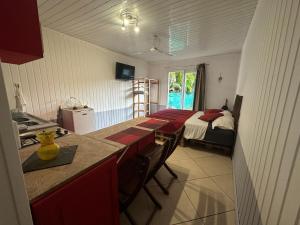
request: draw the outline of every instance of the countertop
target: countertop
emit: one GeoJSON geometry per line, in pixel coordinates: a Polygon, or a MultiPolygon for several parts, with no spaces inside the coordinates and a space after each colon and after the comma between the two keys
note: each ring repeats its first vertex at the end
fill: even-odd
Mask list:
{"type": "MultiPolygon", "coordinates": [[[[117,124],[100,130],[95,131],[85,135],[84,136],[97,140],[101,140],[101,141],[115,146],[118,147],[124,146],[122,144],[105,139],[107,137],[114,134],[129,128],[132,127],[136,127],[136,125],[144,122],[149,120],[151,118],[139,117],[141,118],[137,118],[120,123],[117,124]]],[[[141,127],[138,127],[136,128],[148,130],[152,131],[153,130],[141,127]]]]}
{"type": "MultiPolygon", "coordinates": [[[[122,150],[125,146],[121,145],[115,146],[93,139],[87,137],[74,134],[72,134],[56,139],[55,142],[61,146],[78,145],[78,147],[72,164],[61,166],[40,170],[29,172],[24,174],[24,178],[28,196],[31,202],[41,196],[45,194],[56,187],[61,185],[72,178],[77,176],[81,174],[89,168],[101,163],[104,160],[112,155],[117,153],[122,150]]],[[[27,147],[19,151],[19,154],[22,162],[24,162],[32,153],[38,149],[40,145],[39,144],[27,147]]]]}
{"type": "MultiPolygon", "coordinates": [[[[24,174],[25,183],[29,200],[32,202],[50,191],[62,185],[70,179],[80,175],[90,168],[100,163],[107,158],[124,150],[126,146],[122,144],[105,139],[106,137],[131,127],[134,127],[140,123],[147,121],[150,118],[138,118],[127,121],[84,135],[71,134],[57,139],[54,141],[61,146],[78,145],[78,147],[72,164],[29,172],[24,174]]],[[[21,149],[19,153],[22,163],[34,152],[41,146],[38,144],[21,149]]],[[[136,128],[153,131],[153,130],[141,127],[136,128]]]]}

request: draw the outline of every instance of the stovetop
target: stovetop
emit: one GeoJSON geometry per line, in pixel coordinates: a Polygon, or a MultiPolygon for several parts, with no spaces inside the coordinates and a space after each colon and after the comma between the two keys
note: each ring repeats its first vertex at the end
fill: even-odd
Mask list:
{"type": "MultiPolygon", "coordinates": [[[[41,143],[37,140],[36,133],[37,132],[29,132],[20,135],[21,144],[21,148],[23,148],[36,144],[41,143]]],[[[55,129],[57,130],[53,129],[56,131],[55,134],[55,139],[58,138],[65,136],[69,134],[70,134],[68,130],[58,127],[55,129]]]]}
{"type": "Polygon", "coordinates": [[[19,112],[12,112],[12,119],[17,122],[18,126],[19,133],[23,133],[36,130],[57,126],[57,124],[56,123],[45,120],[42,119],[27,113],[19,112]]]}

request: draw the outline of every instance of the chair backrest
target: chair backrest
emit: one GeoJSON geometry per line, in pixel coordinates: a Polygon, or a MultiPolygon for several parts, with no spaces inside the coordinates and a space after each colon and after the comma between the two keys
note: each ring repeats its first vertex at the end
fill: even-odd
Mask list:
{"type": "Polygon", "coordinates": [[[166,143],[163,145],[155,143],[149,145],[145,148],[143,152],[140,153],[141,157],[148,157],[150,161],[149,172],[147,178],[147,182],[152,178],[164,163],[168,155],[169,147],[169,140],[166,140],[166,143]]]}
{"type": "Polygon", "coordinates": [[[170,149],[169,148],[167,158],[174,152],[183,136],[185,128],[185,126],[184,126],[174,134],[170,135],[167,136],[170,138],[171,138],[170,149]]]}
{"type": "Polygon", "coordinates": [[[146,182],[147,176],[149,169],[150,161],[148,157],[141,157],[137,155],[136,156],[131,158],[127,160],[119,166],[118,170],[119,182],[119,188],[120,198],[121,210],[123,210],[128,207],[135,198],[138,193],[146,182]]]}

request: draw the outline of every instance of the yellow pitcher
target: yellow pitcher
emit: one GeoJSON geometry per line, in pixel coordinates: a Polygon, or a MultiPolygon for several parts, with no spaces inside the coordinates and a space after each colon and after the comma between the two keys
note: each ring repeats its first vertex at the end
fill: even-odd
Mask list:
{"type": "Polygon", "coordinates": [[[54,142],[55,135],[55,131],[44,131],[42,132],[37,134],[37,138],[38,140],[41,144],[40,148],[37,150],[37,154],[40,159],[43,160],[50,160],[56,158],[59,153],[60,149],[59,145],[55,143],[54,142]]]}

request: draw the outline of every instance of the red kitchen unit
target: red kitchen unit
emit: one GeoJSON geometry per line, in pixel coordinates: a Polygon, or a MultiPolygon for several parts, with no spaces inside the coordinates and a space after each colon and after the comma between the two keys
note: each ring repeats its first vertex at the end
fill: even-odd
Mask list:
{"type": "Polygon", "coordinates": [[[43,57],[43,47],[38,13],[37,4],[36,0],[7,0],[1,1],[0,10],[0,60],[3,62],[15,64],[20,64],[28,62],[33,60],[38,59],[43,57]]]}
{"type": "Polygon", "coordinates": [[[49,194],[33,202],[31,205],[33,220],[35,225],[119,225],[119,217],[117,181],[116,156],[108,159],[96,167],[88,171],[82,175],[76,178],[49,194]]]}

